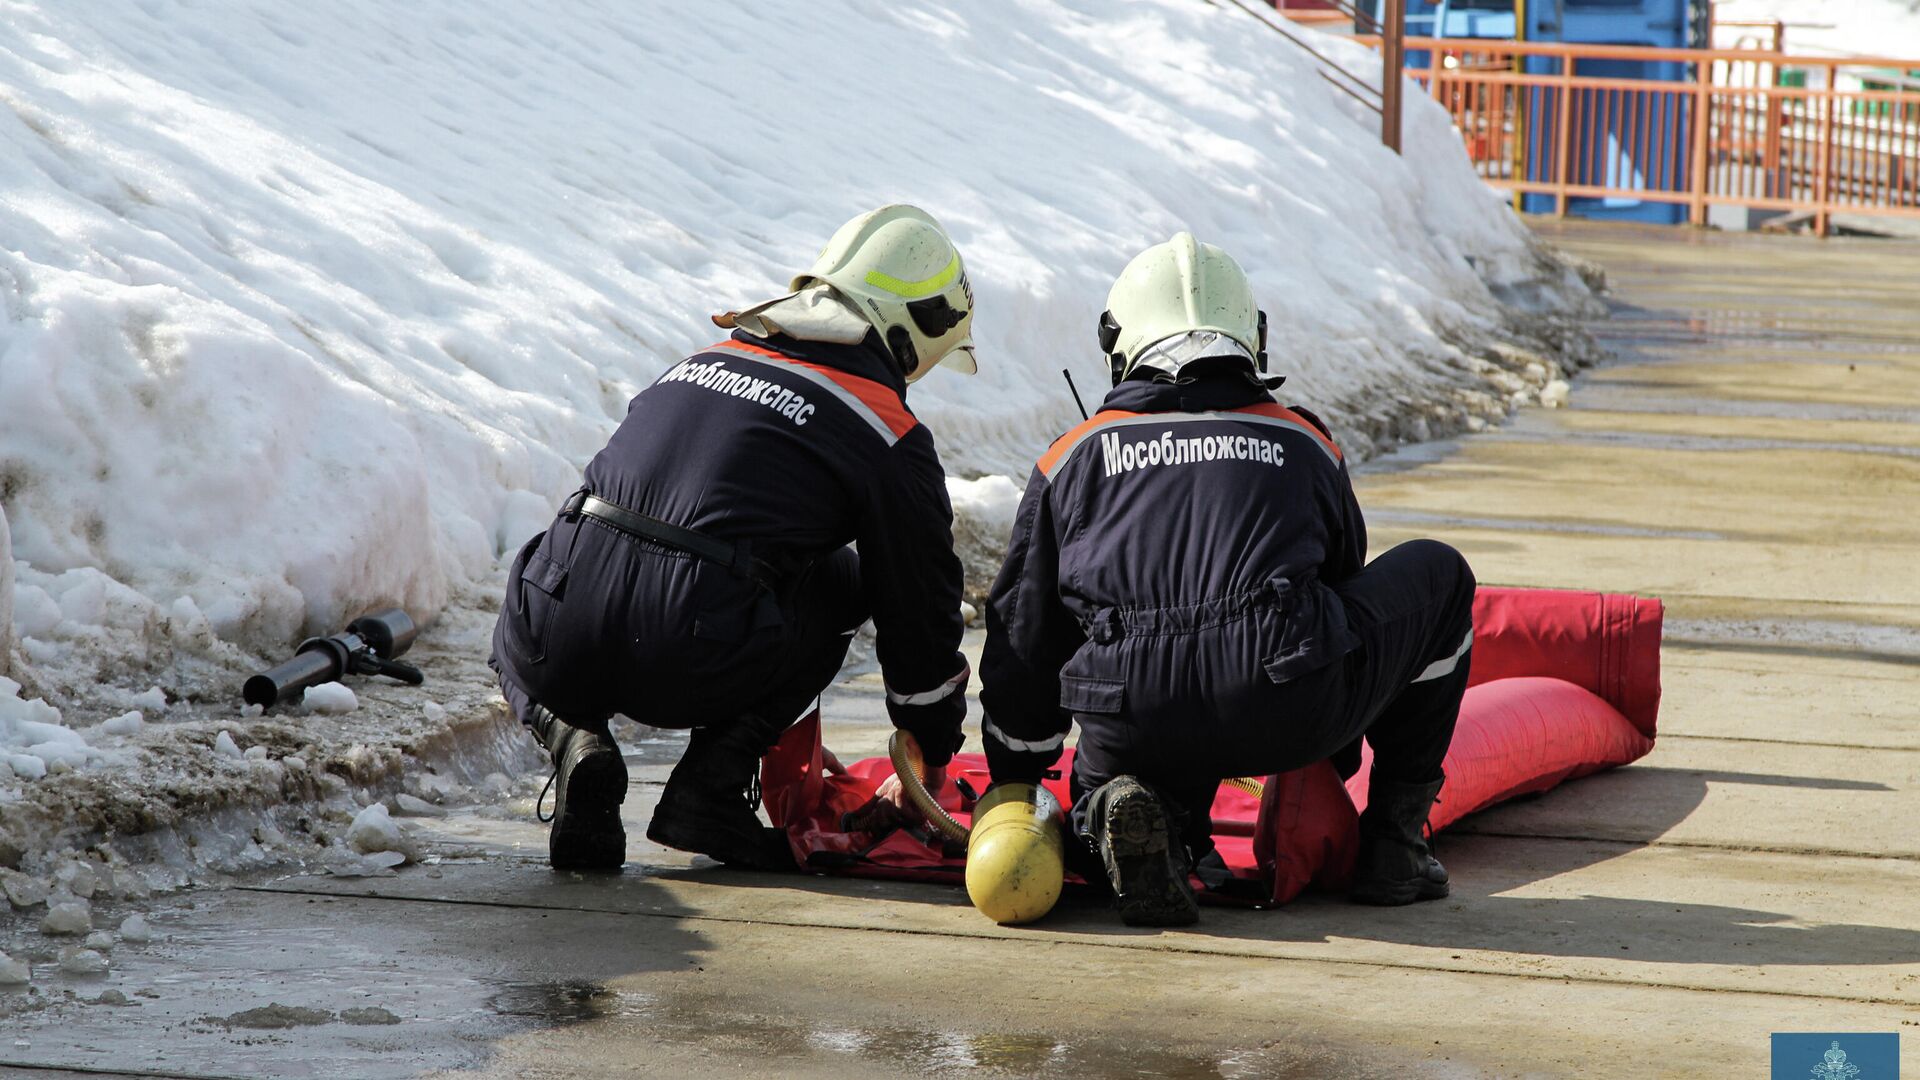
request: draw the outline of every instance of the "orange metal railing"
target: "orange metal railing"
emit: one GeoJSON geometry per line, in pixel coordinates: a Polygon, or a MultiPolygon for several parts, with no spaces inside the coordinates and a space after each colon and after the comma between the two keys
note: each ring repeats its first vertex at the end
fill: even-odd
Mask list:
{"type": "Polygon", "coordinates": [[[1550,196],[1561,215],[1572,198],[1615,198],[1685,204],[1694,224],[1704,224],[1710,204],[1804,213],[1824,236],[1835,213],[1920,216],[1920,77],[1920,60],[1791,56],[1763,50],[1701,50],[1407,37],[1408,54],[1426,53],[1433,66],[1407,70],[1450,114],[1483,178],[1490,184],[1520,194],[1550,196]],[[1684,75],[1682,82],[1601,74],[1621,61],[1652,61],[1684,75]]]}

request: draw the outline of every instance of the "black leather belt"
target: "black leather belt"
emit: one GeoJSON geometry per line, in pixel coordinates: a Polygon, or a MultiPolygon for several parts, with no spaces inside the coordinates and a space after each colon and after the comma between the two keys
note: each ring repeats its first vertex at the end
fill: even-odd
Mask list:
{"type": "Polygon", "coordinates": [[[752,556],[748,542],[728,542],[639,513],[583,490],[575,493],[564,503],[560,514],[569,518],[580,516],[592,518],[618,531],[676,549],[728,568],[737,576],[748,578],[771,590],[778,591],[781,576],[770,564],[752,556]]]}

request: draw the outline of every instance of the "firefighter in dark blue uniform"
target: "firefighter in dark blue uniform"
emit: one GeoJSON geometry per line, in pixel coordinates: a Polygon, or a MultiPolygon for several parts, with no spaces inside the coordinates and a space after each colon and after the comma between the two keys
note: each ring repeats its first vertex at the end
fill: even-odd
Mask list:
{"type": "Polygon", "coordinates": [[[952,549],[950,504],[932,436],[904,405],[905,387],[941,363],[972,372],[971,291],[959,255],[940,226],[916,207],[888,206],[843,225],[789,296],[714,318],[732,337],[673,366],[639,396],[550,529],[527,543],[513,565],[495,634],[493,660],[507,701],[552,757],[556,788],[549,860],[558,869],[618,869],[626,849],[618,808],[627,791],[627,771],[606,724],[613,713],[692,734],[648,827],[649,839],[741,866],[791,866],[785,841],[756,817],[758,759],[834,677],[856,630],[871,617],[892,720],[916,736],[931,766],[942,766],[959,745],[969,671],[960,652],[962,570],[952,549]]]}
{"type": "Polygon", "coordinates": [[[1276,774],[1331,757],[1356,762],[1362,734],[1375,752],[1353,899],[1392,905],[1447,895],[1447,877],[1422,837],[1468,675],[1474,576],[1458,552],[1433,540],[1404,543],[1367,565],[1365,527],[1340,451],[1316,416],[1276,404],[1265,376],[1264,323],[1242,269],[1224,252],[1184,233],[1137,256],[1115,284],[1100,330],[1116,383],[1097,415],[1053,444],[1032,475],[986,612],[988,635],[982,661],[983,735],[994,781],[1035,781],[1056,763],[1072,721],[1081,725],[1072,775],[1074,828],[1099,856],[1125,922],[1178,925],[1198,917],[1187,874],[1211,855],[1207,814],[1222,778],[1276,774]]]}

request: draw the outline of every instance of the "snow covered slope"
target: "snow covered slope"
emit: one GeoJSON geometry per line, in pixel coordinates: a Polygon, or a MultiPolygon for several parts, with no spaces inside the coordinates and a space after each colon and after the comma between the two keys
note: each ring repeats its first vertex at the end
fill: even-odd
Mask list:
{"type": "MultiPolygon", "coordinates": [[[[428,620],[463,588],[497,587],[500,555],[542,526],[636,392],[683,353],[717,338],[707,314],[772,294],[846,216],[889,200],[917,201],[947,221],[969,260],[978,295],[981,376],[929,378],[912,395],[955,475],[1018,475],[1073,415],[1058,369],[1101,383],[1092,328],[1108,283],[1132,253],[1185,227],[1238,253],[1273,319],[1274,355],[1297,399],[1326,410],[1355,449],[1499,414],[1552,373],[1492,351],[1520,296],[1548,309],[1585,302],[1586,292],[1475,179],[1440,110],[1415,95],[1404,160],[1378,147],[1371,118],[1322,82],[1305,55],[1238,12],[1195,0],[953,0],[635,5],[608,0],[342,0],[294,5],[277,0],[0,0],[0,502],[12,527],[21,680],[62,707],[118,708],[96,684],[226,690],[243,663],[375,604],[398,602],[428,620]]],[[[1329,41],[1357,69],[1373,65],[1358,48],[1329,41]]]]}

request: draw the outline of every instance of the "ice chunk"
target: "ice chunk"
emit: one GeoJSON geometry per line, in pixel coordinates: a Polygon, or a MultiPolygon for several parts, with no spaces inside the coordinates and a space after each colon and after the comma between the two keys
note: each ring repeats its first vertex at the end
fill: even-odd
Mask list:
{"type": "Polygon", "coordinates": [[[1548,382],[1541,392],[1540,397],[1542,405],[1552,408],[1561,408],[1566,407],[1570,399],[1570,385],[1565,379],[1555,379],[1548,382]]]}
{"type": "Polygon", "coordinates": [[[156,685],[145,691],[128,699],[127,703],[138,709],[148,712],[165,712],[168,707],[168,699],[163,689],[156,685]]]}
{"type": "Polygon", "coordinates": [[[28,780],[39,780],[49,774],[83,766],[97,752],[90,747],[83,736],[64,725],[60,711],[42,700],[27,700],[20,697],[20,683],[0,675],[0,760],[14,776],[28,780]]]}
{"type": "Polygon", "coordinates": [[[960,612],[964,625],[970,626],[974,623],[978,616],[978,610],[975,606],[968,602],[962,601],[960,607],[960,612]]]}
{"type": "Polygon", "coordinates": [[[50,935],[74,935],[86,933],[92,929],[90,906],[84,901],[54,903],[41,923],[41,932],[50,935]]]}
{"type": "Polygon", "coordinates": [[[394,876],[394,867],[406,861],[405,854],[395,851],[386,851],[364,856],[352,854],[343,854],[328,863],[326,871],[335,876],[350,878],[363,877],[383,877],[394,876]]]}
{"type": "Polygon", "coordinates": [[[103,952],[110,951],[117,940],[111,932],[104,930],[95,930],[87,935],[83,943],[85,947],[103,952]]]}
{"type": "Polygon", "coordinates": [[[89,898],[93,896],[99,885],[99,878],[92,866],[83,861],[69,861],[58,868],[54,875],[55,884],[78,897],[89,898]]]}
{"type": "Polygon", "coordinates": [[[16,627],[22,637],[49,637],[60,624],[63,618],[59,606],[46,590],[31,585],[20,585],[16,587],[14,617],[16,627]]]}
{"type": "Polygon", "coordinates": [[[19,639],[20,648],[30,662],[44,665],[57,663],[67,651],[56,643],[41,640],[37,638],[24,636],[19,639]]]}
{"type": "Polygon", "coordinates": [[[305,693],[304,703],[308,711],[325,715],[335,715],[348,713],[358,709],[358,700],[352,689],[338,682],[333,682],[311,687],[305,693]]]}
{"type": "Polygon", "coordinates": [[[121,924],[118,931],[121,940],[131,943],[145,943],[152,940],[153,934],[150,926],[141,914],[135,913],[127,917],[121,924]]]}
{"type": "Polygon", "coordinates": [[[117,735],[133,735],[141,731],[144,726],[145,720],[143,713],[139,710],[133,710],[102,722],[99,726],[101,731],[117,735]]]}
{"type": "Polygon", "coordinates": [[[0,868],[0,887],[14,906],[24,908],[45,902],[49,894],[49,887],[46,881],[18,871],[0,868]]]}
{"type": "Polygon", "coordinates": [[[5,952],[0,952],[0,986],[23,985],[29,982],[31,973],[28,962],[11,958],[5,952]]]}
{"type": "Polygon", "coordinates": [[[290,771],[303,772],[308,769],[308,763],[304,758],[296,755],[290,755],[281,759],[281,764],[290,771]]]}
{"type": "Polygon", "coordinates": [[[408,777],[408,784],[423,797],[442,803],[460,791],[460,785],[450,778],[431,773],[419,773],[408,777]]]}
{"type": "Polygon", "coordinates": [[[512,781],[505,774],[498,772],[489,772],[481,782],[482,789],[493,795],[504,795],[511,791],[512,781]]]}
{"type": "Polygon", "coordinates": [[[243,759],[243,754],[228,731],[222,729],[216,737],[213,748],[218,756],[234,759],[243,759]]]}
{"type": "Polygon", "coordinates": [[[447,716],[447,709],[437,702],[429,701],[422,706],[422,711],[426,719],[435,723],[444,722],[447,716]]]}
{"type": "Polygon", "coordinates": [[[109,965],[107,958],[101,953],[93,949],[69,947],[60,951],[58,966],[60,970],[68,974],[85,976],[105,974],[109,965]]]}
{"type": "Polygon", "coordinates": [[[408,793],[400,793],[394,796],[395,803],[400,813],[416,816],[445,817],[448,810],[408,793]]]}
{"type": "Polygon", "coordinates": [[[356,815],[349,827],[346,836],[347,843],[356,851],[362,854],[400,850],[403,838],[399,827],[392,819],[384,804],[374,802],[356,815]]]}
{"type": "Polygon", "coordinates": [[[248,760],[253,761],[263,761],[267,759],[269,755],[267,748],[262,745],[255,745],[247,748],[244,753],[244,757],[248,760]]]}

